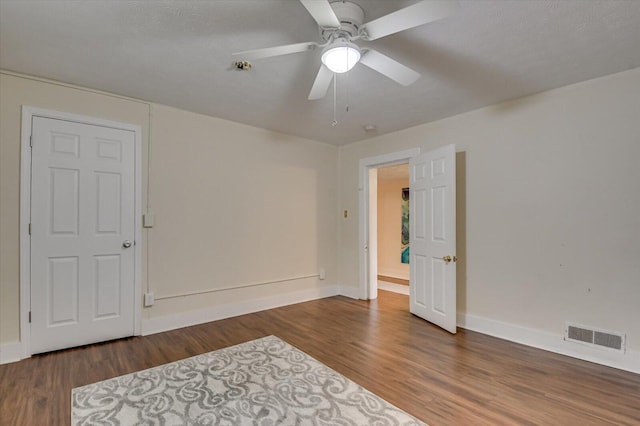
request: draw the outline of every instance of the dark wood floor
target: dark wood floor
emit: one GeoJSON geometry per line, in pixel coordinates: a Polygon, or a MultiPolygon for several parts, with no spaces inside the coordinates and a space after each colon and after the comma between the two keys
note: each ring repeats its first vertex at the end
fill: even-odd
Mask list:
{"type": "Polygon", "coordinates": [[[531,348],[461,329],[453,336],[408,313],[408,297],[381,291],[379,301],[368,302],[336,297],[299,304],[145,337],[136,337],[41,355],[16,363],[0,366],[0,425],[68,425],[70,421],[70,394],[72,388],[232,345],[270,334],[278,336],[392,403],[432,425],[520,424],[553,425],[640,424],[640,375],[625,372],[531,348]]]}

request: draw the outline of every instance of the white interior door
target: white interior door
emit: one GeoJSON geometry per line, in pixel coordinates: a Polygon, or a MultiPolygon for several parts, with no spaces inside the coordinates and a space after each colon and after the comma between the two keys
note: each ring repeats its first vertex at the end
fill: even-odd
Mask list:
{"type": "Polygon", "coordinates": [[[456,333],[456,278],[455,191],[455,145],[447,146],[419,155],[410,160],[410,312],[443,328],[452,333],[456,333]]]}
{"type": "Polygon", "coordinates": [[[135,231],[135,134],[131,131],[34,116],[32,124],[31,254],[31,353],[38,353],[134,335],[134,289],[135,257],[133,248],[135,231]]]}

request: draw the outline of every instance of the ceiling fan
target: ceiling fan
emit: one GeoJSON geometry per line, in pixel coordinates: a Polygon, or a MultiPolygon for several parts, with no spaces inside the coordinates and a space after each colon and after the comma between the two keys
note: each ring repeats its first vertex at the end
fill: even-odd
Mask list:
{"type": "Polygon", "coordinates": [[[410,85],[418,79],[420,74],[406,66],[375,50],[360,47],[353,42],[359,40],[371,41],[443,18],[453,13],[457,7],[456,0],[425,0],[363,24],[365,11],[357,4],[347,1],[338,1],[331,3],[327,0],[299,0],[318,24],[323,43],[307,42],[233,53],[233,56],[246,60],[258,59],[308,51],[323,47],[320,67],[308,98],[313,101],[324,97],[334,77],[334,73],[344,73],[354,67],[358,62],[405,86],[410,85]]]}

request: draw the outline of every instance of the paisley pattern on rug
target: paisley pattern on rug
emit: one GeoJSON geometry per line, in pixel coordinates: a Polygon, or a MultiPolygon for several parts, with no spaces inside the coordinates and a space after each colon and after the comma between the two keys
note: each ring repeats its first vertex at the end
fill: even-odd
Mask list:
{"type": "Polygon", "coordinates": [[[424,423],[387,402],[275,336],[263,338],[168,364],[73,389],[72,394],[72,425],[314,425],[335,425],[344,426],[367,425],[424,425],[424,423]]]}

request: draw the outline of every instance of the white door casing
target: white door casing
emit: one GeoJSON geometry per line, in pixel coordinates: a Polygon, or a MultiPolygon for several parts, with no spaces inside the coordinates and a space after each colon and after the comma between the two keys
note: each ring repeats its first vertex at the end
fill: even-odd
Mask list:
{"type": "Polygon", "coordinates": [[[456,264],[455,205],[456,201],[455,186],[455,145],[449,145],[417,156],[410,160],[410,312],[443,328],[452,333],[456,333],[456,264]]]}
{"type": "Polygon", "coordinates": [[[370,183],[373,176],[377,176],[376,168],[380,167],[406,163],[413,157],[419,155],[421,148],[411,148],[411,149],[364,158],[359,161],[359,237],[359,283],[358,298],[365,300],[377,298],[377,242],[375,236],[375,227],[372,231],[372,213],[377,207],[377,203],[370,198],[375,195],[371,193],[370,183]]]}
{"type": "Polygon", "coordinates": [[[138,298],[136,289],[139,284],[135,244],[139,234],[136,223],[137,204],[136,163],[138,131],[33,115],[32,119],[31,180],[30,199],[31,227],[29,276],[31,321],[29,354],[37,353],[133,335],[139,330],[138,298]]]}

